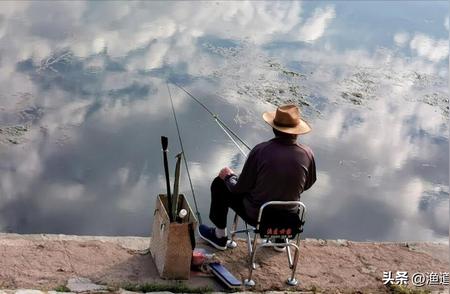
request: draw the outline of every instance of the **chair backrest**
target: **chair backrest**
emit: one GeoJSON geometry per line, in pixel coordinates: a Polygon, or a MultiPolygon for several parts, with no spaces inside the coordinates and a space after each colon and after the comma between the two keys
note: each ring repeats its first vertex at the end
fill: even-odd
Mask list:
{"type": "Polygon", "coordinates": [[[261,206],[258,217],[256,228],[256,232],[259,233],[262,238],[294,238],[295,236],[303,231],[305,209],[305,205],[299,201],[270,201],[261,206]]]}

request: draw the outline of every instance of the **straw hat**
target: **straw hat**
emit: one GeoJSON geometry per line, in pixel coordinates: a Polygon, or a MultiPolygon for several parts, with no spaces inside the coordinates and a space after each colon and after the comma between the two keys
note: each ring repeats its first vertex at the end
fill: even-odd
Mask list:
{"type": "Polygon", "coordinates": [[[303,120],[301,118],[299,108],[295,105],[290,104],[279,106],[276,111],[270,112],[263,112],[263,119],[270,125],[274,128],[282,132],[290,134],[305,134],[311,131],[311,127],[303,120]]]}

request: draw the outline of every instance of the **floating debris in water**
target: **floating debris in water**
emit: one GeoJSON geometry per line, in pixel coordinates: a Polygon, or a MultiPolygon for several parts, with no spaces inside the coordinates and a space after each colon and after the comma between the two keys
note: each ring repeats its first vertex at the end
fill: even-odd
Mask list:
{"type": "Polygon", "coordinates": [[[362,105],[362,102],[361,98],[363,97],[362,94],[358,93],[353,93],[343,92],[341,95],[341,97],[351,102],[352,104],[357,105],[362,105]]]}
{"type": "Polygon", "coordinates": [[[227,95],[236,95],[251,99],[267,102],[276,105],[291,103],[302,105],[304,113],[308,115],[316,115],[321,113],[310,98],[311,96],[304,84],[307,79],[307,75],[291,68],[288,68],[272,58],[270,58],[259,49],[250,43],[243,42],[234,46],[228,47],[217,46],[210,43],[204,44],[204,48],[214,53],[222,56],[227,60],[223,64],[214,70],[212,74],[221,81],[222,89],[218,91],[222,94],[227,92],[227,95]]]}
{"type": "Polygon", "coordinates": [[[339,83],[339,85],[342,89],[341,93],[341,97],[345,100],[349,102],[354,105],[363,105],[363,100],[370,100],[376,98],[375,94],[379,87],[375,81],[377,78],[376,74],[367,70],[363,70],[353,74],[348,78],[346,78],[339,83]]]}
{"type": "Polygon", "coordinates": [[[305,77],[305,75],[292,71],[284,70],[282,70],[282,73],[288,76],[297,77],[305,77]]]}
{"type": "Polygon", "coordinates": [[[421,101],[431,106],[435,106],[439,107],[443,115],[448,118],[449,116],[449,107],[448,105],[449,101],[448,96],[442,93],[433,93],[429,94],[425,94],[425,95],[421,97],[421,101]]]}
{"type": "MultiPolygon", "coordinates": [[[[323,66],[319,64],[300,61],[289,66],[278,60],[269,56],[256,45],[244,41],[228,46],[219,46],[209,43],[203,47],[213,53],[221,55],[225,60],[211,72],[219,82],[218,93],[234,98],[268,102],[274,105],[292,103],[302,106],[303,113],[308,120],[316,116],[321,116],[321,110],[325,109],[330,103],[345,104],[371,109],[373,102],[381,99],[391,101],[395,104],[402,100],[421,102],[441,110],[442,116],[448,119],[449,113],[447,83],[444,78],[436,74],[418,72],[413,70],[397,69],[388,64],[381,64],[377,66],[356,66],[339,63],[323,66]]],[[[443,128],[448,129],[448,123],[446,119],[443,128]]]]}
{"type": "Polygon", "coordinates": [[[44,110],[42,107],[38,106],[32,106],[27,108],[26,108],[19,111],[17,115],[19,116],[20,120],[19,122],[23,124],[24,123],[35,123],[41,119],[44,115],[44,110]]]}
{"type": "Polygon", "coordinates": [[[43,59],[41,63],[39,66],[36,70],[38,73],[50,70],[56,73],[59,71],[55,68],[60,64],[69,63],[71,62],[73,57],[73,53],[69,51],[65,51],[67,52],[60,52],[52,54],[51,56],[44,60],[43,59]]]}
{"type": "Polygon", "coordinates": [[[25,133],[29,131],[29,127],[24,125],[20,125],[16,126],[12,126],[0,127],[0,144],[10,144],[17,145],[23,142],[23,137],[25,133]]]}

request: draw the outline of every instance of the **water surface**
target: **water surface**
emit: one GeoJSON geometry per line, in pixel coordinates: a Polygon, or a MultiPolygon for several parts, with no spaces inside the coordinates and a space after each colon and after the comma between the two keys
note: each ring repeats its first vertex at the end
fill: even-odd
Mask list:
{"type": "MultiPolygon", "coordinates": [[[[315,150],[319,181],[301,197],[309,209],[305,237],[384,241],[417,240],[446,241],[449,233],[448,78],[448,3],[444,1],[282,2],[0,2],[0,231],[23,233],[54,233],[108,235],[149,235],[156,194],[165,191],[160,143],[161,134],[169,137],[171,170],[175,156],[180,150],[169,100],[166,81],[178,82],[204,102],[252,146],[272,136],[271,129],[261,120],[261,113],[283,103],[295,103],[301,106],[304,117],[313,126],[313,132],[298,139],[315,150]]],[[[209,206],[209,184],[220,168],[227,165],[239,170],[245,160],[203,109],[178,88],[170,85],[201,213],[206,223],[209,206]]],[[[193,201],[184,170],[181,190],[193,201]]]]}

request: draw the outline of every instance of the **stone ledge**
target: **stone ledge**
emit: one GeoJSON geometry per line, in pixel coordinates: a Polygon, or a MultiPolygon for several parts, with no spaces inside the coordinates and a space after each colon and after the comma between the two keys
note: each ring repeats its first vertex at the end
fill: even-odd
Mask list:
{"type": "MultiPolygon", "coordinates": [[[[143,237],[89,236],[59,235],[47,234],[27,235],[0,233],[0,269],[8,269],[0,272],[0,289],[41,289],[49,292],[41,292],[37,290],[6,290],[0,293],[17,293],[26,294],[57,293],[51,290],[66,285],[68,280],[75,277],[85,277],[103,285],[107,285],[107,290],[96,289],[96,292],[122,288],[124,283],[141,284],[163,284],[167,282],[159,278],[148,251],[151,239],[143,237]]],[[[284,282],[289,273],[285,254],[276,253],[268,248],[258,252],[257,262],[260,266],[254,273],[255,291],[288,290],[304,291],[298,293],[324,293],[340,291],[345,293],[350,292],[374,293],[387,292],[381,281],[384,271],[406,270],[411,273],[432,271],[449,272],[448,244],[436,242],[357,242],[346,240],[332,240],[306,239],[301,242],[300,256],[297,276],[302,283],[294,289],[287,287],[284,282]]],[[[247,248],[241,238],[238,248],[216,253],[216,258],[239,279],[247,278],[247,248]]],[[[193,275],[185,284],[192,288],[208,286],[217,291],[223,291],[222,287],[207,275],[193,275]]],[[[431,287],[432,293],[449,293],[438,287],[431,287]]],[[[199,241],[197,246],[212,249],[199,241]]],[[[285,293],[281,291],[268,293],[285,293]]]]}

